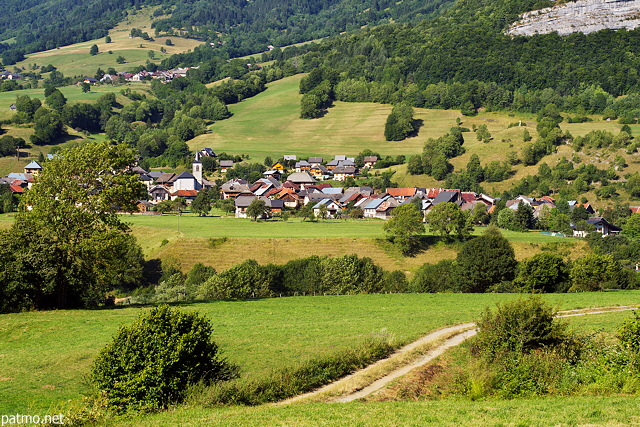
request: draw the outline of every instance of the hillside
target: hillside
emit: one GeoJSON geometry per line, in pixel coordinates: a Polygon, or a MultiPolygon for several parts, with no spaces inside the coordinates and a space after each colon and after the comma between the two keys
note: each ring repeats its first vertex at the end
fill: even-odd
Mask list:
{"type": "Polygon", "coordinates": [[[511,35],[530,36],[537,34],[544,34],[556,32],[560,35],[565,35],[576,32],[589,33],[607,29],[617,30],[622,29],[632,30],[640,26],[640,17],[639,13],[640,1],[636,0],[579,0],[551,7],[524,13],[520,20],[511,25],[507,32],[511,35]]]}
{"type": "Polygon", "coordinates": [[[160,6],[155,13],[154,35],[183,35],[203,41],[214,42],[221,47],[222,55],[239,56],[263,51],[268,45],[283,46],[357,29],[363,26],[394,22],[415,22],[435,15],[452,3],[452,0],[432,0],[428,1],[408,0],[398,3],[388,0],[372,0],[364,2],[353,0],[328,0],[307,2],[262,0],[247,2],[224,0],[217,2],[199,1],[177,2],[173,0],[127,0],[120,2],[101,2],[97,0],[78,2],[70,0],[35,0],[25,1],[9,0],[5,6],[5,12],[0,18],[0,48],[5,66],[21,60],[24,53],[37,52],[103,37],[127,15],[127,10],[144,6],[160,6]]]}

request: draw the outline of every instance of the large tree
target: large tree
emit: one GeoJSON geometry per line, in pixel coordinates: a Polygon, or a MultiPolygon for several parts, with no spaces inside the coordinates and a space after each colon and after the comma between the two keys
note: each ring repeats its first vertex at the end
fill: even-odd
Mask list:
{"type": "Polygon", "coordinates": [[[417,246],[417,236],[425,232],[425,228],[423,222],[423,213],[412,203],[407,203],[394,208],[391,214],[391,218],[388,222],[384,224],[384,229],[390,236],[394,243],[398,244],[404,254],[409,253],[417,246]]]}
{"type": "Polygon", "coordinates": [[[469,236],[472,229],[471,219],[469,215],[462,211],[458,205],[454,203],[440,203],[433,207],[431,211],[426,216],[426,222],[428,223],[430,231],[438,234],[448,239],[452,234],[459,238],[464,238],[469,236]]]}
{"type": "Polygon", "coordinates": [[[507,239],[503,237],[497,229],[490,228],[481,236],[470,240],[465,243],[458,254],[457,261],[463,275],[467,282],[466,291],[473,292],[484,292],[494,285],[498,285],[502,282],[514,280],[517,263],[513,249],[507,239]]]}
{"type": "Polygon", "coordinates": [[[132,169],[135,163],[135,151],[124,145],[114,145],[100,141],[65,150],[45,165],[33,187],[23,197],[23,211],[19,213],[13,226],[0,237],[0,311],[36,308],[64,308],[94,305],[104,299],[105,292],[114,287],[134,285],[141,276],[142,266],[142,255],[139,247],[128,233],[129,229],[118,217],[117,211],[134,211],[136,201],[145,195],[143,186],[132,169]]]}

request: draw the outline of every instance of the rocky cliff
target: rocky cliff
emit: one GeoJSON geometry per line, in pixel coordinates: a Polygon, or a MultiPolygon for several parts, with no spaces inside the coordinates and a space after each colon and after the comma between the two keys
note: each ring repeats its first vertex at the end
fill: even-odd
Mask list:
{"type": "Polygon", "coordinates": [[[578,0],[578,1],[525,13],[520,20],[511,25],[507,32],[512,35],[530,35],[556,32],[561,35],[577,32],[588,33],[606,29],[620,29],[625,28],[630,30],[640,26],[640,0],[578,0]]]}

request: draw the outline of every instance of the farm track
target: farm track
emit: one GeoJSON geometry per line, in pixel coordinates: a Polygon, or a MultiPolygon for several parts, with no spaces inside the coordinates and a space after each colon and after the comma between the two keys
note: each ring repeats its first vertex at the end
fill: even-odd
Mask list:
{"type": "MultiPolygon", "coordinates": [[[[352,374],[318,389],[280,402],[280,404],[288,404],[298,402],[323,401],[328,402],[345,403],[360,399],[375,393],[383,388],[392,381],[430,362],[447,351],[447,350],[460,344],[476,334],[475,323],[465,323],[437,330],[399,349],[387,358],[378,361],[352,374]],[[406,358],[409,353],[430,345],[434,346],[427,353],[420,357],[416,357],[384,374],[378,378],[374,378],[376,370],[384,369],[384,365],[397,363],[406,358]],[[361,384],[365,380],[368,384],[361,384]],[[369,376],[372,380],[366,381],[369,376]]],[[[638,306],[620,306],[560,311],[556,317],[561,318],[621,311],[636,310],[638,306]]]]}

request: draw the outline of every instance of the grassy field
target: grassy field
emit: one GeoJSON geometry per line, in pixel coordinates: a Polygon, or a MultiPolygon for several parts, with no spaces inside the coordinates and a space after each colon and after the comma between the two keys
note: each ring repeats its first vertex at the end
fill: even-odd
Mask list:
{"type": "Polygon", "coordinates": [[[154,31],[151,27],[151,15],[156,8],[143,8],[138,11],[130,11],[126,19],[108,33],[113,41],[106,44],[104,38],[88,41],[28,55],[24,61],[16,64],[18,68],[30,70],[34,64],[40,66],[53,65],[66,76],[93,76],[99,67],[106,71],[110,66],[119,71],[127,71],[144,64],[150,59],[149,52],[153,52],[154,57],[153,61],[158,63],[173,54],[189,51],[203,42],[176,36],[163,37],[154,37],[154,31]],[[129,35],[132,28],[137,28],[149,34],[156,41],[146,41],[141,38],[130,38],[129,35]],[[94,44],[98,45],[99,53],[93,56],[89,54],[90,47],[94,44]],[[119,64],[115,61],[118,56],[123,56],[127,61],[123,64],[119,64]],[[166,42],[167,38],[171,39],[173,46],[167,46],[166,42]],[[160,48],[165,48],[166,53],[161,53],[160,48]]]}
{"type": "Polygon", "coordinates": [[[228,426],[362,426],[488,426],[530,426],[605,425],[610,426],[637,425],[640,421],[640,403],[636,396],[612,397],[581,396],[577,397],[563,397],[504,400],[489,399],[475,402],[464,399],[450,399],[437,401],[344,403],[320,404],[269,405],[256,407],[204,408],[185,407],[151,416],[124,417],[114,420],[107,425],[128,426],[198,426],[205,425],[228,426]]]}
{"type": "MultiPolygon", "coordinates": [[[[159,258],[172,261],[186,271],[199,262],[221,271],[248,259],[254,259],[261,264],[273,263],[283,264],[290,260],[313,255],[326,256],[336,256],[352,254],[369,257],[377,264],[387,270],[400,270],[411,272],[425,263],[436,263],[441,260],[455,258],[459,248],[459,244],[446,244],[428,236],[430,242],[424,250],[413,257],[403,257],[397,248],[385,241],[384,222],[380,220],[332,220],[314,223],[293,219],[287,222],[277,221],[256,222],[249,220],[224,217],[168,216],[153,216],[131,215],[123,219],[129,223],[147,258],[159,258]],[[222,239],[212,245],[210,239],[222,239]]],[[[585,242],[581,240],[543,235],[536,233],[522,233],[503,230],[503,235],[512,242],[517,259],[527,258],[543,250],[552,250],[574,260],[584,254],[585,242]]],[[[477,228],[474,233],[481,234],[485,228],[477,228]]]]}
{"type": "MultiPolygon", "coordinates": [[[[226,358],[241,365],[244,376],[255,377],[268,374],[271,370],[290,365],[310,357],[347,348],[370,334],[385,331],[395,336],[398,343],[411,341],[439,327],[473,320],[484,307],[519,296],[512,294],[392,294],[388,295],[372,295],[280,298],[242,301],[221,301],[186,305],[185,310],[197,310],[210,318],[214,327],[213,337],[223,350],[226,358]]],[[[101,347],[107,343],[120,325],[132,322],[145,308],[126,307],[117,309],[94,311],[58,311],[6,314],[0,317],[0,413],[35,413],[58,410],[70,399],[76,399],[90,390],[86,377],[93,359],[101,347]]],[[[544,295],[546,299],[564,309],[600,306],[637,304],[640,299],[640,291],[617,291],[619,292],[544,295]]]]}
{"type": "Polygon", "coordinates": [[[202,135],[189,142],[191,148],[211,147],[218,152],[248,153],[254,160],[262,160],[266,155],[276,158],[285,154],[296,154],[303,157],[313,155],[332,157],[337,154],[356,155],[366,147],[385,155],[410,154],[421,152],[426,137],[437,137],[447,132],[455,123],[455,119],[462,116],[458,111],[416,109],[415,118],[425,120],[418,136],[397,142],[387,142],[384,138],[384,124],[392,106],[369,103],[350,103],[336,102],[323,118],[312,120],[299,119],[300,101],[298,90],[301,74],[268,84],[266,92],[228,107],[234,115],[229,119],[215,123],[208,134],[202,135]]]}

